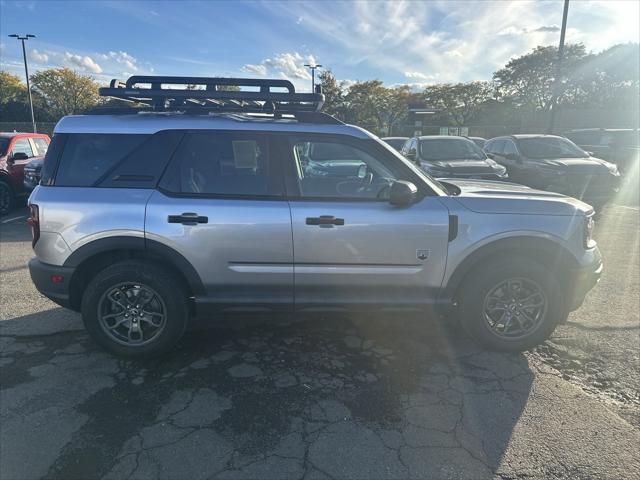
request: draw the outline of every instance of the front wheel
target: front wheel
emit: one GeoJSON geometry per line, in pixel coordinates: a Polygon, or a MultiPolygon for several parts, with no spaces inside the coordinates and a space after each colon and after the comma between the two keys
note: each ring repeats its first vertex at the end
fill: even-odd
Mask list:
{"type": "Polygon", "coordinates": [[[14,194],[12,188],[6,181],[0,180],[0,215],[4,215],[10,212],[14,206],[15,200],[14,194]]]}
{"type": "Polygon", "coordinates": [[[86,329],[97,343],[117,355],[136,357],[147,357],[157,355],[167,351],[182,337],[187,325],[189,314],[187,295],[181,284],[165,271],[152,264],[139,261],[124,261],[113,265],[100,272],[92,279],[84,293],[82,301],[82,315],[86,329]]]}
{"type": "Polygon", "coordinates": [[[467,333],[488,348],[505,351],[522,351],[541,343],[549,337],[556,327],[567,315],[559,284],[552,272],[536,262],[526,259],[509,257],[486,264],[473,271],[462,287],[460,298],[460,320],[467,333]]]}

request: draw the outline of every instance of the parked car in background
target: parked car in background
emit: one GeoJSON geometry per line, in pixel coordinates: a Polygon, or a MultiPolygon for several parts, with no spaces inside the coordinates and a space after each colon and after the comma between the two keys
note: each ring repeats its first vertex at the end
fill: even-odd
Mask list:
{"type": "Polygon", "coordinates": [[[615,129],[591,128],[589,129],[577,129],[566,132],[565,136],[581,148],[595,156],[616,164],[623,173],[627,172],[640,163],[640,131],[637,129],[615,129]]]}
{"type": "Polygon", "coordinates": [[[534,134],[520,134],[493,138],[485,146],[485,151],[499,163],[507,168],[510,180],[535,188],[562,193],[585,201],[597,207],[602,207],[620,188],[620,175],[615,164],[593,157],[569,140],[559,136],[534,134]]]}
{"type": "Polygon", "coordinates": [[[437,178],[466,178],[492,180],[506,180],[508,176],[505,168],[490,158],[471,140],[465,137],[453,136],[423,136],[412,138],[406,142],[402,150],[403,155],[421,167],[424,171],[437,178]]]}
{"type": "Polygon", "coordinates": [[[468,138],[474,142],[478,147],[483,148],[487,140],[485,138],[481,137],[466,137],[468,138]]]}
{"type": "Polygon", "coordinates": [[[39,183],[41,178],[41,174],[42,168],[44,164],[44,157],[32,159],[24,168],[23,184],[25,191],[29,192],[33,190],[39,183]]]}
{"type": "Polygon", "coordinates": [[[385,137],[380,139],[382,140],[398,151],[400,151],[405,143],[409,138],[410,137],[385,137]]]}
{"type": "Polygon", "coordinates": [[[14,206],[17,198],[24,196],[29,192],[23,186],[25,165],[35,158],[41,158],[46,154],[50,141],[49,135],[33,133],[0,132],[0,215],[8,213],[14,206]]]}

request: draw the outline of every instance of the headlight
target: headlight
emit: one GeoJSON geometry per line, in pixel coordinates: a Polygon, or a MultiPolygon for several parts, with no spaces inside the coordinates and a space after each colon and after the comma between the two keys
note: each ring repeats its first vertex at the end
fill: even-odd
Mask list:
{"type": "Polygon", "coordinates": [[[583,234],[584,248],[587,249],[594,247],[595,242],[592,237],[595,224],[593,215],[586,216],[584,220],[583,234]]]}

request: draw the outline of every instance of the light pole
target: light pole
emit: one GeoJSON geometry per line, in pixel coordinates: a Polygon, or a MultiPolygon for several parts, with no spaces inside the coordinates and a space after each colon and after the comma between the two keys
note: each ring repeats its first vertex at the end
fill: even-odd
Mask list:
{"type": "Polygon", "coordinates": [[[568,14],[569,0],[564,0],[564,5],[562,23],[558,53],[552,96],[552,100],[548,133],[553,134],[555,127],[556,112],[558,105],[559,88],[560,88],[561,65],[564,57],[564,48],[566,28],[568,14]]]}
{"type": "Polygon", "coordinates": [[[21,40],[25,70],[27,88],[30,108],[33,131],[35,133],[37,133],[33,107],[32,96],[30,88],[30,84],[25,45],[25,40],[28,40],[30,38],[35,38],[35,35],[27,34],[23,36],[19,36],[18,34],[12,34],[8,36],[14,38],[21,40]]]}
{"type": "Polygon", "coordinates": [[[309,68],[311,70],[312,76],[312,88],[311,90],[313,94],[315,91],[315,70],[318,68],[322,67],[322,65],[318,64],[313,65],[309,64],[305,64],[304,66],[309,68]]]}

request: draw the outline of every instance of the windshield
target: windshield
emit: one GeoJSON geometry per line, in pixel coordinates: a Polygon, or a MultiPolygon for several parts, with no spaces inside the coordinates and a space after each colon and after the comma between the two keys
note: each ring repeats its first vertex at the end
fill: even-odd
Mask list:
{"type": "Polygon", "coordinates": [[[7,138],[0,138],[0,156],[1,156],[5,155],[6,151],[7,148],[9,143],[9,139],[7,138]]]}
{"type": "Polygon", "coordinates": [[[448,195],[449,191],[445,186],[419,168],[414,164],[408,160],[396,150],[384,141],[376,138],[376,139],[384,148],[390,152],[406,166],[411,169],[414,173],[427,183],[432,190],[440,195],[448,195]]]}
{"type": "Polygon", "coordinates": [[[529,158],[538,159],[569,158],[584,158],[590,156],[568,139],[559,137],[533,137],[531,138],[522,138],[518,139],[518,145],[523,155],[529,158]]]}
{"type": "Polygon", "coordinates": [[[420,157],[425,160],[430,161],[455,160],[483,160],[487,157],[482,150],[472,141],[463,139],[450,138],[452,139],[426,139],[420,140],[419,146],[420,150],[420,157]]]}

